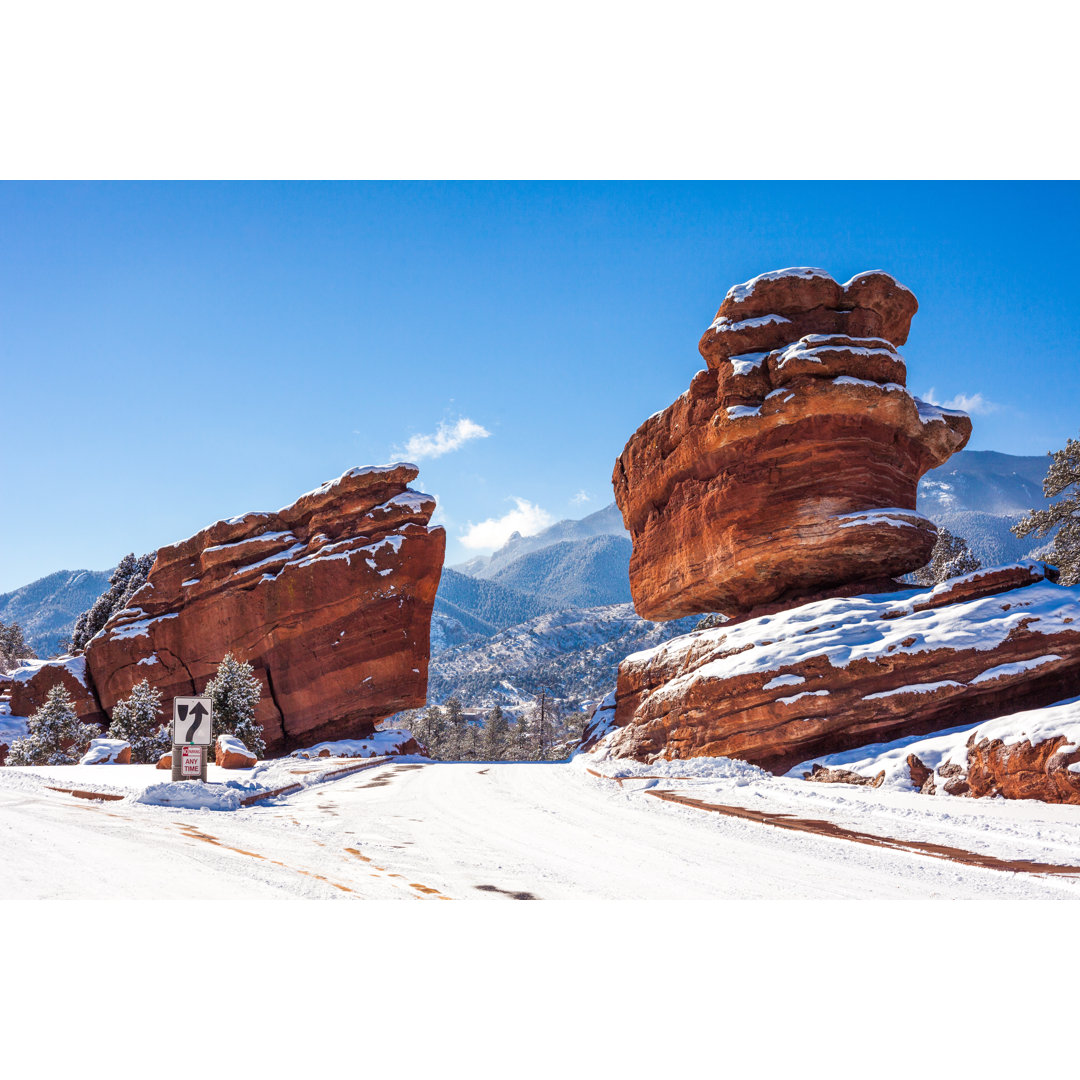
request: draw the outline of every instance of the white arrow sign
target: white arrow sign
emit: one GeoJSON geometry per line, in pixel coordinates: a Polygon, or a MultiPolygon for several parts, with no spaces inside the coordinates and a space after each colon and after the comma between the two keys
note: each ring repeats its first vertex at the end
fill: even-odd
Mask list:
{"type": "Polygon", "coordinates": [[[212,739],[212,705],[210,697],[175,697],[173,701],[173,744],[178,745],[189,743],[210,746],[212,739]]]}

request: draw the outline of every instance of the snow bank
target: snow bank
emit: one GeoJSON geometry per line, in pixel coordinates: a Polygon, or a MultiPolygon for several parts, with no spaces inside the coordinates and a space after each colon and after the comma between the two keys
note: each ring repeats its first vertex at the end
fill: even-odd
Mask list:
{"type": "Polygon", "coordinates": [[[152,785],[139,794],[129,797],[129,801],[150,805],[187,809],[205,809],[219,811],[234,811],[240,809],[242,799],[252,792],[236,785],[203,783],[199,781],[178,781],[152,785]]]}
{"type": "Polygon", "coordinates": [[[10,747],[14,740],[25,737],[28,733],[28,719],[23,717],[9,715],[0,715],[0,744],[5,744],[10,747]]]}

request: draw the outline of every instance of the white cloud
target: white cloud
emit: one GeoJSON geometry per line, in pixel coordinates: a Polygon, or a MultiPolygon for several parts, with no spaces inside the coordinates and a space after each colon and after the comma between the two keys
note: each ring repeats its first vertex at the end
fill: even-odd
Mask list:
{"type": "Polygon", "coordinates": [[[571,499],[571,502],[577,505],[581,505],[591,501],[591,497],[586,493],[584,489],[580,489],[571,499]]]}
{"type": "Polygon", "coordinates": [[[491,432],[468,418],[461,418],[451,425],[441,421],[435,433],[413,435],[396,453],[414,462],[429,458],[435,458],[458,449],[467,442],[479,438],[488,438],[491,432]]]}
{"type": "Polygon", "coordinates": [[[987,399],[979,391],[972,395],[960,393],[945,401],[938,400],[935,387],[932,387],[923,395],[923,399],[930,403],[951,409],[957,409],[975,415],[984,415],[995,412],[999,409],[999,405],[987,399]]]}
{"type": "Polygon", "coordinates": [[[525,499],[514,497],[515,508],[499,518],[490,518],[475,524],[470,521],[467,530],[458,537],[462,545],[473,550],[494,550],[502,546],[516,530],[524,536],[532,535],[554,523],[554,519],[547,511],[525,499]]]}

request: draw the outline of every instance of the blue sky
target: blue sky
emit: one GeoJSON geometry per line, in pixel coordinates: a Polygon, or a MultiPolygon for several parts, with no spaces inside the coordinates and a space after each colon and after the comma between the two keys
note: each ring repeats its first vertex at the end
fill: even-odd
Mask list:
{"type": "Polygon", "coordinates": [[[680,394],[702,364],[695,345],[730,285],[770,269],[794,265],[823,266],[841,281],[864,269],[885,268],[914,290],[921,303],[904,353],[913,393],[975,400],[973,448],[1041,454],[1080,434],[1080,242],[1080,186],[1074,183],[774,183],[692,184],[1,184],[0,202],[0,363],[4,392],[0,592],[61,568],[106,568],[127,551],[150,551],[226,515],[280,506],[350,466],[421,456],[418,487],[439,496],[450,564],[487,549],[513,526],[581,516],[610,502],[612,463],[639,422],[680,394]]]}

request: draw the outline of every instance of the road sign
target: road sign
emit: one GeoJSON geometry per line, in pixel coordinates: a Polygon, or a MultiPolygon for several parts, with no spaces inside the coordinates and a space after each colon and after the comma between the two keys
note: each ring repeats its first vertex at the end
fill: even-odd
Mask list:
{"type": "Polygon", "coordinates": [[[212,707],[210,697],[174,697],[173,702],[173,744],[178,745],[190,743],[207,746],[212,743],[212,707]]]}
{"type": "Polygon", "coordinates": [[[181,777],[201,777],[202,771],[202,756],[205,750],[199,745],[182,745],[180,750],[181,777]]]}

